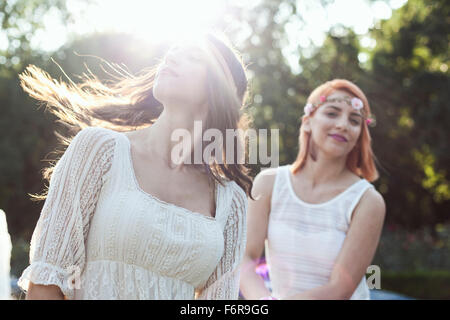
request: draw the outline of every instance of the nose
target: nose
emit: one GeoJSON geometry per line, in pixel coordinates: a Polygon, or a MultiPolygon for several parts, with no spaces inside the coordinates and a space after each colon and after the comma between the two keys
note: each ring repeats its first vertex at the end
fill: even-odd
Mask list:
{"type": "Polygon", "coordinates": [[[348,129],[349,123],[348,119],[344,116],[341,116],[336,122],[336,128],[346,131],[348,129]]]}

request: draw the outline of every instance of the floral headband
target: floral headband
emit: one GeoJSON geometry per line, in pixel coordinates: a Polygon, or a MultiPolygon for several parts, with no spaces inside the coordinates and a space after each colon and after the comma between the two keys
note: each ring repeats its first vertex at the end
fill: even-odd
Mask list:
{"type": "Polygon", "coordinates": [[[356,97],[351,98],[349,97],[329,99],[328,100],[326,96],[322,95],[321,97],[320,95],[320,102],[318,103],[307,103],[304,108],[305,115],[308,116],[316,109],[321,105],[325,103],[326,102],[345,102],[356,110],[361,110],[365,119],[366,124],[371,127],[375,126],[376,121],[373,115],[367,116],[366,116],[363,108],[364,106],[362,100],[356,97]]]}

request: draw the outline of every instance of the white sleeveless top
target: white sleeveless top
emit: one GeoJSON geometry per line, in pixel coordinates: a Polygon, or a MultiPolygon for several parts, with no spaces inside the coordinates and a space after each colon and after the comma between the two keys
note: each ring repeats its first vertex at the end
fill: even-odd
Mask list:
{"type": "Polygon", "coordinates": [[[18,281],[19,286],[26,292],[29,283],[59,286],[66,297],[75,299],[237,299],[239,292],[239,265],[243,257],[246,240],[245,218],[247,202],[246,193],[233,181],[224,181],[223,185],[217,184],[216,215],[212,218],[163,201],[141,190],[134,174],[131,155],[130,142],[125,134],[111,130],[97,127],[87,127],[76,135],[54,169],[49,186],[49,191],[31,241],[30,264],[18,281]]]}
{"type": "MultiPolygon", "coordinates": [[[[291,183],[290,165],[278,167],[273,189],[268,228],[268,237],[266,243],[266,255],[272,287],[272,293],[275,297],[283,298],[309,290],[326,284],[329,280],[335,260],[340,252],[348,230],[352,213],[364,192],[369,188],[373,187],[367,180],[362,179],[352,185],[339,195],[328,201],[318,204],[312,204],[302,201],[295,193],[291,183]]],[[[350,299],[370,299],[369,290],[364,276],[350,299]]]]}

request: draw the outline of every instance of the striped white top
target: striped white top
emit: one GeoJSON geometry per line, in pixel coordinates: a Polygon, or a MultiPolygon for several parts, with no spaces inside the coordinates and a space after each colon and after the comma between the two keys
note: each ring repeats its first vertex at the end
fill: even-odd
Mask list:
{"type": "MultiPolygon", "coordinates": [[[[366,180],[362,179],[352,185],[339,195],[328,201],[318,204],[312,204],[302,201],[295,193],[291,183],[290,165],[278,167],[273,189],[266,245],[266,255],[272,287],[274,297],[284,298],[326,284],[330,277],[334,263],[342,246],[349,228],[351,215],[364,192],[373,186],[366,180]]],[[[364,276],[350,299],[370,299],[365,277],[364,276]]]]}

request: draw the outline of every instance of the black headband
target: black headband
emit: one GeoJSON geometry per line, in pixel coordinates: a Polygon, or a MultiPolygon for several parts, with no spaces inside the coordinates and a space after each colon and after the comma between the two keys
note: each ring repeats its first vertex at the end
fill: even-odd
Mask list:
{"type": "Polygon", "coordinates": [[[243,69],[242,65],[237,58],[230,48],[226,45],[220,40],[211,34],[207,34],[206,37],[218,50],[224,59],[231,73],[234,82],[237,88],[237,93],[240,99],[242,100],[245,92],[247,88],[247,80],[244,69],[243,69]]]}

